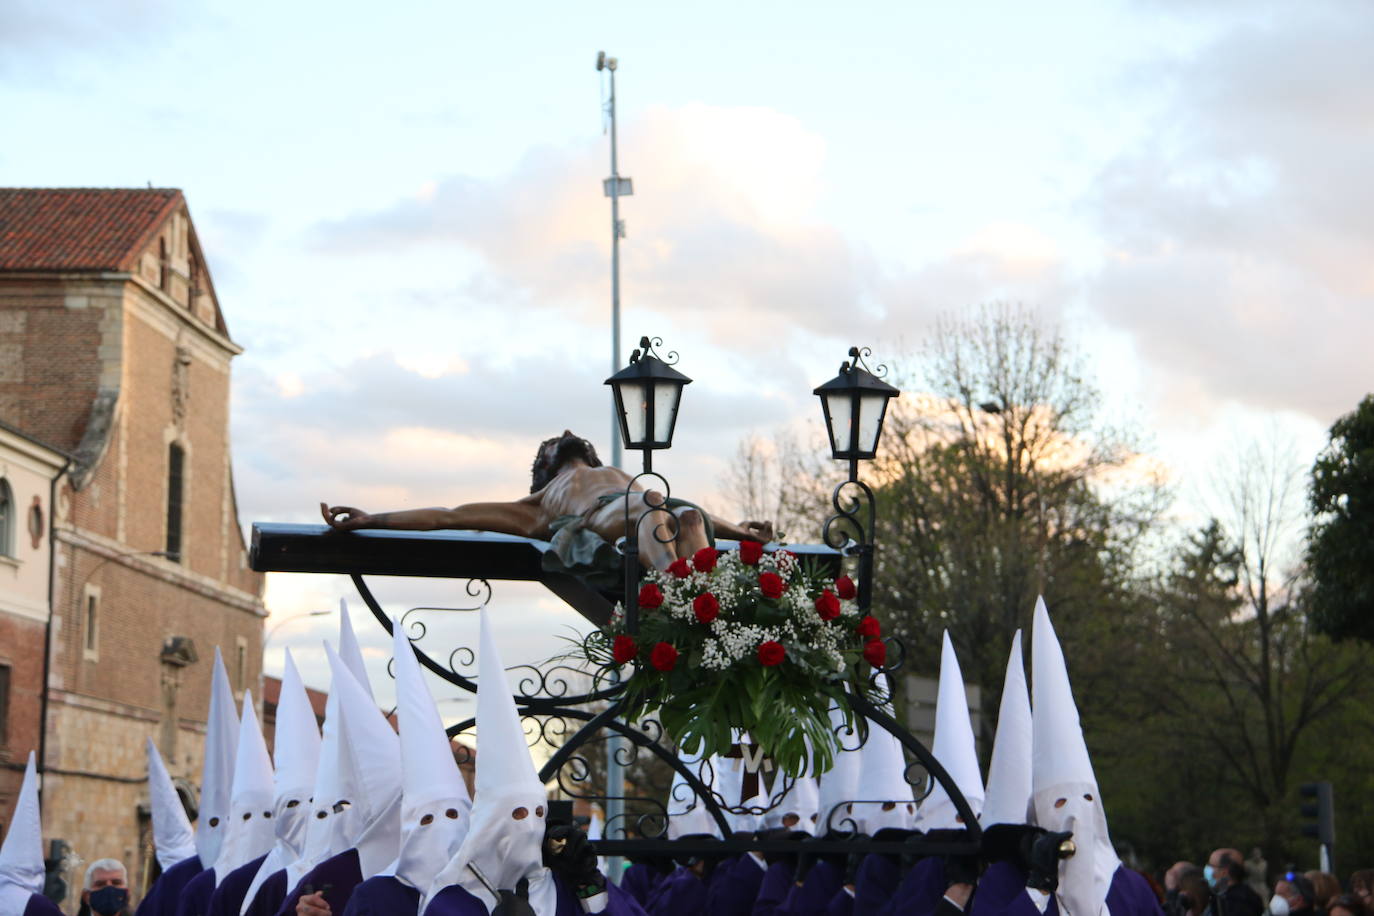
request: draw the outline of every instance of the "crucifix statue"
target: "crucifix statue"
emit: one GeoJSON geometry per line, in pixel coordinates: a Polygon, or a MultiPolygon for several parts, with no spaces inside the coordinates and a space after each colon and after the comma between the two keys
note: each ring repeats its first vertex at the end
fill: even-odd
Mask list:
{"type": "Polygon", "coordinates": [[[714,536],[766,542],[774,537],[771,521],[744,521],[737,525],[720,519],[685,501],[668,500],[664,512],[645,512],[665,502],[660,493],[631,486],[631,474],[602,464],[590,442],[566,431],[541,443],[532,468],[531,493],[517,501],[472,503],[449,508],[428,508],[370,514],[354,507],[320,504],[324,520],[336,531],[367,529],[431,530],[444,529],[486,530],[551,541],[551,552],[563,569],[582,575],[618,570],[620,561],[612,545],[627,533],[626,517],[639,524],[638,541],[642,563],[663,569],[680,557],[690,557],[699,549],[709,546],[714,536]],[[676,531],[664,514],[669,510],[676,518],[676,531]]]}

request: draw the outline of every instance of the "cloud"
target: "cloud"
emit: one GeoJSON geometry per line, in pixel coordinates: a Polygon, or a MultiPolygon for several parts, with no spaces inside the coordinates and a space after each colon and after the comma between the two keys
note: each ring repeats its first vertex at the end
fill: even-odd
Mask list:
{"type": "Polygon", "coordinates": [[[1099,177],[1085,205],[1103,236],[1104,265],[1087,287],[1092,304],[1108,321],[1131,332],[1165,384],[1264,407],[1300,410],[1325,421],[1346,410],[1368,389],[1366,341],[1374,337],[1374,275],[1367,254],[1374,241],[1374,184],[1368,181],[1368,163],[1374,160],[1374,132],[1367,113],[1374,108],[1374,9],[1348,4],[1274,7],[1269,16],[1238,20],[1192,58],[1178,62],[1171,76],[1175,91],[1147,145],[1117,158],[1099,177]]]}
{"type": "Polygon", "coordinates": [[[35,81],[63,81],[69,77],[69,61],[78,54],[84,63],[92,57],[121,56],[136,48],[146,49],[147,43],[172,31],[185,18],[182,6],[165,0],[71,0],[57,4],[44,0],[8,0],[0,5],[0,76],[23,79],[31,87],[35,81]]]}

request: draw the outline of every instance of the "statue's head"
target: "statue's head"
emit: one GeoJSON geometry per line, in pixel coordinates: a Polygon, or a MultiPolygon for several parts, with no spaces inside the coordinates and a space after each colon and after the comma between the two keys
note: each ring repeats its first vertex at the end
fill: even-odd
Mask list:
{"type": "Polygon", "coordinates": [[[534,493],[546,486],[569,460],[579,459],[592,467],[600,467],[602,464],[593,445],[587,440],[565,430],[562,435],[548,439],[541,443],[532,467],[532,483],[530,492],[534,493]]]}

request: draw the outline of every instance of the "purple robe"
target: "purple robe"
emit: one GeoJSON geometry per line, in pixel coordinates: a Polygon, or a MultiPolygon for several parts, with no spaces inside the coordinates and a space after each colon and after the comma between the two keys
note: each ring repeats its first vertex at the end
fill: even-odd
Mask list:
{"type": "Polygon", "coordinates": [[[174,905],[175,916],[206,916],[216,884],[214,868],[201,870],[186,883],[174,905]]]}
{"type": "Polygon", "coordinates": [[[856,874],[853,907],[854,912],[863,914],[878,913],[891,899],[902,879],[900,865],[890,857],[880,854],[868,854],[861,862],[856,874]]]}
{"type": "Polygon", "coordinates": [[[679,867],[662,881],[651,896],[648,904],[644,909],[654,916],[689,916],[707,912],[708,885],[695,873],[686,867],[679,867]]]}
{"type": "Polygon", "coordinates": [[[994,916],[1007,908],[1016,897],[1025,895],[1027,875],[1020,867],[1007,859],[990,864],[980,877],[968,909],[969,916],[994,916]]]}
{"type": "Polygon", "coordinates": [[[285,899],[277,911],[277,916],[296,916],[296,908],[300,898],[310,893],[323,891],[324,898],[334,913],[342,913],[346,908],[353,890],[363,882],[357,849],[350,849],[323,862],[307,873],[285,899]]]}
{"type": "MultiPolygon", "coordinates": [[[[1110,916],[1162,916],[1162,909],[1152,889],[1142,876],[1120,864],[1114,874],[1106,899],[1106,907],[1110,916]]],[[[1001,916],[1042,916],[1028,892],[1021,893],[1001,912],[1001,916]]],[[[1059,916],[1057,900],[1051,895],[1043,916],[1059,916]]]]}
{"type": "Polygon", "coordinates": [[[279,869],[267,878],[261,885],[247,909],[243,912],[243,916],[273,916],[279,909],[286,896],[287,889],[286,885],[287,873],[285,869],[279,869]]]}
{"type": "Polygon", "coordinates": [[[727,863],[718,866],[708,889],[707,899],[708,911],[713,916],[749,916],[752,912],[767,866],[752,855],[746,853],[727,863]]]}
{"type": "Polygon", "coordinates": [[[174,864],[161,873],[137,908],[135,916],[174,916],[178,898],[188,882],[203,870],[198,855],[193,855],[174,864]]]}
{"type": "Polygon", "coordinates": [[[825,909],[825,916],[851,916],[855,911],[855,896],[843,887],[833,897],[825,909]]]}
{"type": "Polygon", "coordinates": [[[945,894],[948,884],[945,876],[944,861],[940,856],[930,856],[920,860],[908,871],[882,913],[887,916],[932,916],[945,894]]]}
{"type": "MultiPolygon", "coordinates": [[[[424,911],[424,916],[488,916],[488,909],[479,899],[460,886],[454,884],[444,889],[432,899],[424,911]]],[[[607,883],[607,906],[595,916],[646,916],[645,912],[629,894],[618,887],[607,883]]],[[[556,890],[556,916],[586,916],[584,908],[573,892],[555,876],[556,890]]],[[[389,916],[396,910],[376,910],[389,916]]]]}
{"type": "Polygon", "coordinates": [[[424,909],[423,916],[487,916],[488,911],[485,905],[476,897],[459,885],[451,885],[438,893],[424,909]]]}
{"type": "Polygon", "coordinates": [[[23,911],[22,916],[64,916],[61,910],[51,901],[46,897],[40,894],[31,894],[30,898],[23,911]]]}
{"type": "Polygon", "coordinates": [[[395,914],[418,914],[421,896],[420,891],[395,877],[390,875],[370,877],[355,889],[342,916],[391,916],[395,914]]]}
{"type": "Polygon", "coordinates": [[[753,911],[754,916],[770,916],[781,911],[783,904],[794,885],[795,868],[789,862],[779,861],[773,863],[766,870],[757,895],[753,911]]]}
{"type": "Polygon", "coordinates": [[[623,873],[619,886],[642,906],[646,906],[653,891],[665,878],[666,874],[658,868],[645,863],[633,863],[623,873]]]}
{"type": "Polygon", "coordinates": [[[842,868],[825,859],[818,859],[807,871],[802,883],[792,888],[780,912],[793,916],[821,916],[836,892],[842,889],[843,872],[842,868]]]}
{"type": "Polygon", "coordinates": [[[226,875],[213,892],[207,911],[207,916],[238,916],[245,896],[266,856],[265,854],[226,875]]]}

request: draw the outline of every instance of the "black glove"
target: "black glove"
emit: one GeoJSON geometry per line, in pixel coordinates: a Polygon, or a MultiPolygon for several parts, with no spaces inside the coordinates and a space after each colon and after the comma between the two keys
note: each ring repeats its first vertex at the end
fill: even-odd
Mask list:
{"type": "Polygon", "coordinates": [[[521,878],[514,891],[502,889],[498,891],[499,899],[496,906],[492,911],[491,916],[537,916],[528,901],[528,879],[521,878]]]}
{"type": "Polygon", "coordinates": [[[1022,851],[1027,870],[1027,887],[1051,894],[1058,886],[1058,870],[1061,859],[1060,852],[1061,844],[1072,837],[1072,832],[1045,833],[1037,836],[1029,834],[1023,838],[1022,851]]]}
{"type": "Polygon", "coordinates": [[[579,899],[591,897],[605,890],[606,880],[597,867],[597,858],[584,831],[574,825],[550,827],[546,832],[542,856],[544,865],[563,879],[579,899]]]}
{"type": "Polygon", "coordinates": [[[984,859],[991,863],[1010,861],[1024,870],[1029,866],[1022,853],[1023,839],[1028,835],[1034,837],[1046,833],[1044,828],[1027,824],[999,824],[988,827],[983,831],[981,839],[981,852],[984,859]]]}
{"type": "MultiPolygon", "coordinates": [[[[760,839],[773,840],[782,840],[792,842],[798,842],[810,836],[803,831],[795,831],[785,827],[779,827],[763,832],[759,835],[760,839]]],[[[790,851],[786,852],[764,852],[763,856],[766,864],[770,866],[779,862],[783,862],[795,871],[797,856],[797,851],[790,851]]]]}
{"type": "MultiPolygon", "coordinates": [[[[979,873],[978,852],[971,853],[945,854],[941,855],[947,885],[958,884],[976,884],[979,873]]],[[[970,836],[967,829],[932,829],[925,834],[926,841],[946,843],[969,842],[970,836]]]]}

